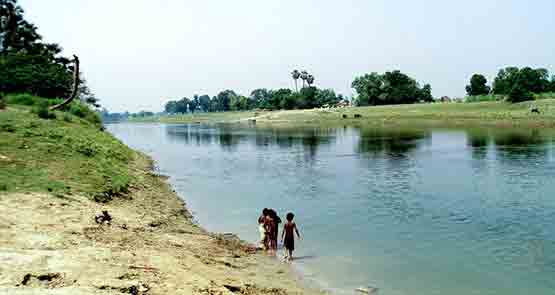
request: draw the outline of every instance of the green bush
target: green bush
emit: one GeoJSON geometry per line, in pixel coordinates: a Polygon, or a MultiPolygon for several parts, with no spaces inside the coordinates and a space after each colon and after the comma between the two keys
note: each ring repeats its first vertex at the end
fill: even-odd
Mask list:
{"type": "Polygon", "coordinates": [[[86,107],[78,103],[73,103],[70,105],[69,112],[72,114],[80,118],[84,118],[86,116],[87,112],[86,107]]]}
{"type": "Polygon", "coordinates": [[[64,113],[63,118],[64,121],[70,123],[73,121],[72,116],[70,114],[64,113]]]}
{"type": "Polygon", "coordinates": [[[534,100],[534,96],[533,96],[532,92],[531,92],[527,90],[523,87],[521,83],[516,83],[511,90],[507,99],[507,101],[514,103],[522,102],[525,101],[534,100]]]}
{"type": "Polygon", "coordinates": [[[0,110],[2,110],[6,108],[6,104],[5,100],[4,95],[3,93],[0,93],[0,110]]]}
{"type": "Polygon", "coordinates": [[[6,98],[6,103],[16,105],[35,106],[46,103],[49,106],[57,104],[62,102],[64,100],[58,99],[49,99],[41,97],[34,96],[29,94],[11,94],[13,95],[8,95],[6,98]]]}
{"type": "Polygon", "coordinates": [[[44,99],[28,94],[18,94],[14,95],[9,95],[6,100],[7,104],[23,105],[30,106],[38,104],[39,101],[44,99]]]}
{"type": "Polygon", "coordinates": [[[47,102],[43,102],[33,109],[33,112],[36,113],[39,118],[46,119],[55,119],[56,117],[55,113],[50,111],[48,108],[48,104],[47,102]]]}
{"type": "Polygon", "coordinates": [[[99,115],[93,110],[88,106],[82,103],[78,102],[73,102],[70,106],[68,111],[72,114],[89,122],[96,125],[100,125],[101,123],[101,119],[99,115]]]}
{"type": "Polygon", "coordinates": [[[16,131],[16,127],[13,125],[12,124],[3,122],[3,123],[0,124],[0,131],[8,132],[12,133],[16,131]]]}

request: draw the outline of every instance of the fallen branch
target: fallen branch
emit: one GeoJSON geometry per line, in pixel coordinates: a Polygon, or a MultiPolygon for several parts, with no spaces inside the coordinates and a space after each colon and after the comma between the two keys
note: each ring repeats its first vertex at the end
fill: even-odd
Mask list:
{"type": "Polygon", "coordinates": [[[73,89],[71,95],[61,103],[50,107],[49,110],[54,110],[59,109],[67,105],[73,101],[77,95],[80,81],[79,78],[79,64],[80,66],[79,58],[75,55],[73,55],[74,59],[75,67],[74,65],[73,82],[73,89]]]}

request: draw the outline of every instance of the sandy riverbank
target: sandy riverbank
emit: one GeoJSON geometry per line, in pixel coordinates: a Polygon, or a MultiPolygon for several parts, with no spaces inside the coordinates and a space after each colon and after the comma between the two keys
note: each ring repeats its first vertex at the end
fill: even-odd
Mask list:
{"type": "Polygon", "coordinates": [[[288,265],[261,253],[250,253],[236,237],[209,233],[194,223],[184,204],[161,177],[153,174],[150,159],[138,153],[130,164],[131,173],[143,181],[133,185],[126,197],[114,199],[105,205],[77,195],[58,197],[45,193],[0,193],[0,294],[65,294],[69,295],[80,294],[321,294],[321,292],[304,288],[288,265]],[[111,224],[97,224],[93,218],[106,209],[113,218],[111,224]]]}

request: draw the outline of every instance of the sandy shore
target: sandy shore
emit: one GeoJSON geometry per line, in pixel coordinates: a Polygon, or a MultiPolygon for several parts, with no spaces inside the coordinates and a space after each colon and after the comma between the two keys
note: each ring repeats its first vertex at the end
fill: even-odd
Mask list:
{"type": "Polygon", "coordinates": [[[260,252],[254,254],[235,236],[208,233],[196,224],[182,202],[162,177],[153,174],[150,159],[139,154],[130,166],[139,181],[126,197],[118,198],[104,205],[79,196],[56,197],[48,194],[24,193],[0,194],[0,294],[20,295],[43,294],[216,294],[322,294],[322,292],[304,288],[289,266],[260,252]],[[113,218],[110,224],[97,224],[94,217],[106,209],[113,218]]]}

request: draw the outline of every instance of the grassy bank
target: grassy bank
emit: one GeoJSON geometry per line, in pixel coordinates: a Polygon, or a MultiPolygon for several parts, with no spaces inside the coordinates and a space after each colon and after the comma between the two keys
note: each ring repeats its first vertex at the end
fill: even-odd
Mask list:
{"type": "Polygon", "coordinates": [[[67,112],[53,112],[56,118],[48,119],[41,119],[27,107],[21,106],[11,106],[6,110],[0,112],[0,149],[2,170],[0,168],[0,190],[10,192],[22,191],[35,192],[49,192],[61,196],[69,194],[82,194],[98,200],[107,200],[118,194],[124,193],[132,180],[127,168],[134,152],[107,133],[100,131],[101,125],[86,120],[67,112]]]}
{"type": "Polygon", "coordinates": [[[305,124],[334,125],[357,124],[366,125],[382,125],[439,126],[514,126],[555,127],[555,98],[550,98],[514,104],[500,101],[493,101],[470,103],[441,103],[383,106],[355,107],[331,109],[298,110],[263,112],[240,112],[208,113],[142,118],[143,122],[152,121],[172,123],[211,123],[245,121],[249,119],[256,119],[258,123],[282,123],[305,124]],[[532,106],[539,108],[540,114],[530,113],[532,106]],[[355,114],[359,114],[361,118],[354,118],[355,114]]]}

